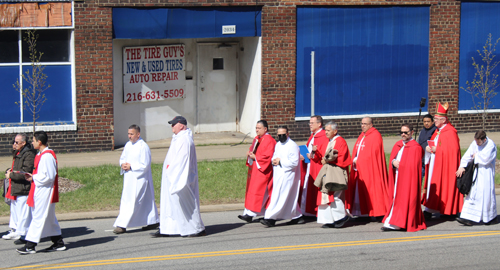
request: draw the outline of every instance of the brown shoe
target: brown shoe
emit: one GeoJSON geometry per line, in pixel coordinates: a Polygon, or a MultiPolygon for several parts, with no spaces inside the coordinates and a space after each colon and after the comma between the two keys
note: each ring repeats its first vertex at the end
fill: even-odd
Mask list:
{"type": "Polygon", "coordinates": [[[121,234],[126,232],[126,229],[121,227],[116,227],[113,231],[113,233],[117,234],[121,234]]]}

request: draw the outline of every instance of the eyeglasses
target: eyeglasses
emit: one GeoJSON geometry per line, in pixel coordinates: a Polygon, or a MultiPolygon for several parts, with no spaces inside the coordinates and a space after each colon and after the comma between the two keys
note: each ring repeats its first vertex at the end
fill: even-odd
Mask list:
{"type": "Polygon", "coordinates": [[[406,135],[410,134],[410,131],[400,131],[401,136],[402,134],[406,134],[406,135]]]}
{"type": "Polygon", "coordinates": [[[361,125],[370,125],[370,123],[361,123],[361,125]]]}
{"type": "Polygon", "coordinates": [[[20,142],[14,141],[14,144],[22,144],[24,142],[20,142]]]}

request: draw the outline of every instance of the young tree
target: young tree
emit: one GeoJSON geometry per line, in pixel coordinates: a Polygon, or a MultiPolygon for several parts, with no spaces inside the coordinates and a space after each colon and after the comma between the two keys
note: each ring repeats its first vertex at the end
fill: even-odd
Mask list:
{"type": "Polygon", "coordinates": [[[18,80],[14,86],[15,89],[22,94],[22,102],[16,102],[16,104],[20,106],[32,115],[33,123],[33,135],[35,130],[36,121],[39,117],[40,110],[46,99],[44,92],[51,86],[46,84],[47,75],[44,72],[45,66],[40,64],[43,53],[38,51],[36,47],[38,36],[35,30],[28,30],[24,39],[24,41],[28,44],[29,56],[31,63],[31,70],[27,70],[25,73],[21,74],[22,82],[18,80]]]}
{"type": "Polygon", "coordinates": [[[493,99],[497,94],[496,90],[498,87],[497,80],[498,74],[493,73],[494,70],[500,62],[500,61],[494,61],[495,56],[496,46],[500,40],[500,38],[496,40],[495,44],[492,44],[492,34],[490,33],[483,48],[482,52],[478,50],[480,56],[483,64],[479,65],[472,56],[473,65],[476,71],[472,82],[466,81],[467,87],[461,87],[462,89],[471,94],[474,106],[473,109],[475,109],[482,114],[482,129],[485,130],[486,119],[488,114],[488,109],[495,107],[491,104],[493,99]]]}

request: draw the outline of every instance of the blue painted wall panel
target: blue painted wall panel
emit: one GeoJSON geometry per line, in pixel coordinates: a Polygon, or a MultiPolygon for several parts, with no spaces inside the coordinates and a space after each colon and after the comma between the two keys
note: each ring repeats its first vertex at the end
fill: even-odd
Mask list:
{"type": "Polygon", "coordinates": [[[1,109],[0,114],[0,123],[19,123],[21,115],[19,106],[14,103],[20,100],[20,93],[16,91],[13,86],[16,82],[19,77],[19,66],[12,67],[2,66],[0,69],[0,87],[1,91],[0,106],[1,109]]]}
{"type": "MultiPolygon", "coordinates": [[[[466,82],[472,82],[474,79],[475,70],[472,64],[472,56],[478,64],[482,64],[481,58],[477,51],[478,50],[482,51],[489,34],[492,33],[493,43],[500,37],[500,2],[462,2],[461,13],[460,55],[460,60],[459,83],[460,88],[459,93],[459,110],[472,110],[474,106],[471,95],[462,89],[467,87],[466,82]]],[[[496,109],[500,109],[500,96],[496,95],[492,100],[491,108],[496,109]]],[[[500,45],[495,54],[495,61],[500,61],[500,45]]],[[[500,74],[500,67],[497,67],[493,73],[500,74]]]]}
{"type": "Polygon", "coordinates": [[[114,38],[121,39],[169,39],[192,38],[235,37],[261,36],[261,7],[226,7],[210,8],[157,8],[153,9],[135,8],[113,8],[113,28],[114,38]],[[236,34],[222,34],[222,25],[236,25],[236,34]]]}
{"type": "MultiPolygon", "coordinates": [[[[44,93],[47,100],[43,105],[40,112],[40,116],[37,120],[38,122],[53,121],[72,121],[72,109],[71,66],[67,65],[63,65],[59,66],[55,65],[56,66],[46,66],[45,73],[47,76],[47,85],[52,85],[44,93]]],[[[32,122],[33,116],[25,109],[23,113],[24,115],[24,122],[32,122]]],[[[31,66],[23,67],[23,73],[27,70],[31,70],[31,66]]]]}
{"type": "Polygon", "coordinates": [[[311,71],[310,52],[315,50],[315,113],[322,115],[343,115],[410,112],[418,111],[420,98],[427,97],[428,87],[429,14],[429,7],[297,7],[297,66],[296,117],[311,116],[310,97],[311,71]]]}

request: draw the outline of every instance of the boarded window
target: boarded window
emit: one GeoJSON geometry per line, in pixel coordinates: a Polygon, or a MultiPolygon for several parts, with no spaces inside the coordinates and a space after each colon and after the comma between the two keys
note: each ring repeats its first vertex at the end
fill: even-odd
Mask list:
{"type": "Polygon", "coordinates": [[[72,26],[71,7],[71,2],[62,2],[60,3],[27,3],[5,4],[0,4],[0,27],[40,27],[63,26],[72,26]]]}

